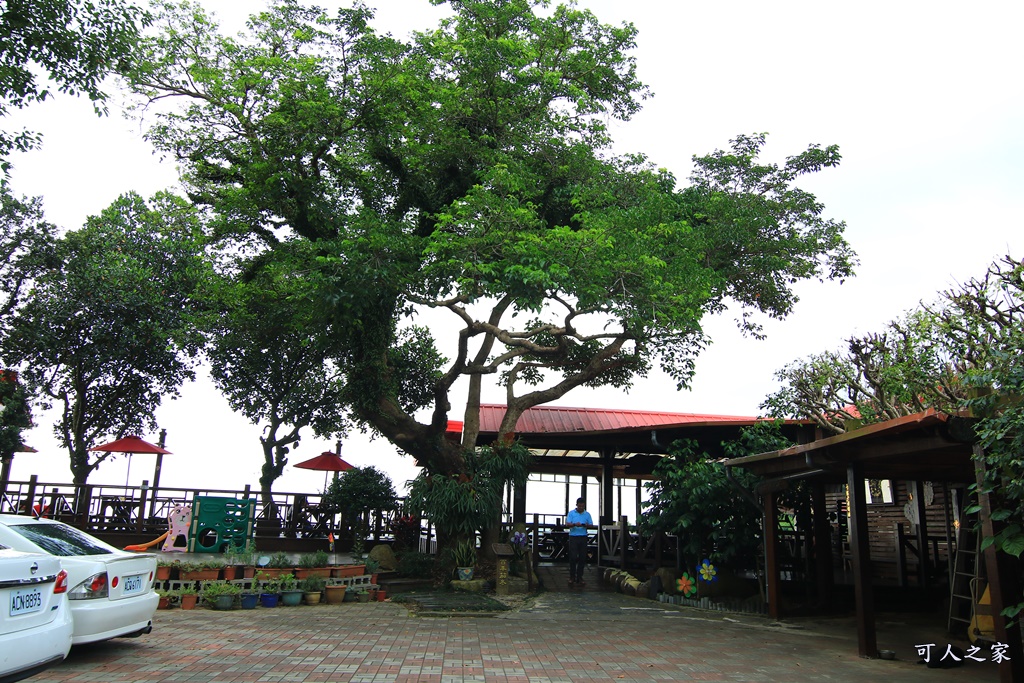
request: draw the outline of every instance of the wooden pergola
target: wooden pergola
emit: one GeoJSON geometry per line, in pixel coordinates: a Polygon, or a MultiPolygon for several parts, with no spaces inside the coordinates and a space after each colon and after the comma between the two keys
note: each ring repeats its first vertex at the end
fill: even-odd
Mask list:
{"type": "MultiPolygon", "coordinates": [[[[812,484],[815,546],[830,547],[830,531],[825,502],[825,485],[846,483],[849,499],[848,526],[855,595],[859,653],[866,657],[878,657],[868,527],[865,479],[884,479],[914,482],[914,490],[920,494],[922,481],[969,485],[983,478],[982,462],[973,456],[981,451],[974,441],[971,420],[927,411],[781,450],[725,461],[727,467],[741,467],[766,479],[760,491],[764,506],[767,585],[770,615],[781,617],[781,586],[778,529],[778,496],[794,480],[806,480],[812,484]]],[[[990,547],[984,552],[998,640],[1009,645],[1010,661],[999,665],[1005,681],[1024,681],[1024,653],[1019,626],[998,615],[1002,608],[1022,601],[1017,569],[1008,556],[990,547]]],[[[831,554],[818,553],[816,570],[819,594],[830,594],[833,571],[831,554]]],[[[983,536],[993,536],[999,529],[991,518],[988,497],[982,495],[980,516],[983,536]]],[[[924,495],[916,495],[917,505],[923,505],[924,495]]]]}
{"type": "MultiPolygon", "coordinates": [[[[760,421],[755,417],[631,410],[567,407],[544,405],[528,409],[518,421],[515,437],[535,454],[530,473],[573,475],[593,478],[601,483],[600,524],[612,524],[613,480],[618,479],[652,479],[654,467],[675,440],[692,439],[712,457],[723,457],[722,442],[737,438],[741,430],[760,421]]],[[[476,444],[483,445],[495,442],[505,410],[505,405],[482,404],[480,414],[481,430],[476,444]]],[[[783,424],[783,431],[792,441],[808,441],[814,434],[809,422],[790,420],[783,424]]],[[[513,504],[513,521],[523,522],[526,518],[525,490],[515,490],[513,504]]],[[[449,433],[461,432],[461,423],[450,422],[449,433]]]]}

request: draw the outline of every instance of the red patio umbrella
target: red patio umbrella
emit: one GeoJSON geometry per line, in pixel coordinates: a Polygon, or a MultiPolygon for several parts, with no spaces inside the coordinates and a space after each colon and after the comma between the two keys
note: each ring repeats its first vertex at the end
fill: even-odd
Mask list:
{"type": "Polygon", "coordinates": [[[128,484],[128,475],[130,472],[131,456],[136,453],[170,454],[171,452],[158,446],[145,441],[136,435],[131,435],[103,445],[91,448],[90,451],[127,453],[129,458],[128,463],[128,471],[126,474],[126,488],[128,484]]]}
{"type": "Polygon", "coordinates": [[[297,468],[325,471],[325,492],[327,487],[327,472],[341,472],[353,469],[353,466],[345,461],[340,456],[333,452],[326,451],[317,456],[294,465],[297,468]]]}

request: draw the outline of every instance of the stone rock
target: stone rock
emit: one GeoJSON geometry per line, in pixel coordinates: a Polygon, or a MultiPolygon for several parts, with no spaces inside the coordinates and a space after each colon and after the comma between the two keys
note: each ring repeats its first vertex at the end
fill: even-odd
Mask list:
{"type": "Polygon", "coordinates": [[[483,592],[486,588],[488,582],[484,579],[474,579],[466,581],[456,580],[451,581],[451,586],[453,589],[471,592],[483,592]]]}
{"type": "Polygon", "coordinates": [[[656,575],[661,579],[662,591],[667,594],[672,595],[677,594],[677,581],[681,576],[681,572],[672,568],[662,567],[656,571],[656,575]]]}
{"type": "Polygon", "coordinates": [[[397,568],[397,558],[391,547],[385,544],[380,544],[373,547],[368,554],[368,557],[377,561],[381,569],[386,570],[393,570],[397,568]]]}
{"type": "Polygon", "coordinates": [[[650,583],[646,581],[640,583],[636,590],[636,597],[645,598],[651,597],[650,594],[650,583]]]}

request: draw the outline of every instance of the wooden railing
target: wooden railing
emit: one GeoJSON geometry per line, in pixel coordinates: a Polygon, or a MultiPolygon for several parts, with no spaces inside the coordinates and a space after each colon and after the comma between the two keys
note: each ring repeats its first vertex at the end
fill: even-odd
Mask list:
{"type": "MultiPolygon", "coordinates": [[[[248,486],[241,490],[161,487],[155,494],[146,481],[140,486],[76,485],[40,482],[34,474],[27,482],[8,482],[6,490],[0,493],[0,514],[34,514],[63,521],[102,538],[115,537],[119,540],[159,535],[168,530],[168,515],[176,505],[192,503],[196,495],[256,500],[255,515],[256,538],[259,546],[271,550],[274,545],[265,542],[275,539],[293,539],[302,540],[325,539],[332,531],[341,545],[351,541],[343,533],[349,527],[342,515],[321,507],[320,495],[274,492],[267,502],[248,486]]],[[[391,540],[388,524],[396,511],[373,511],[369,520],[369,537],[375,542],[391,540]]]]}

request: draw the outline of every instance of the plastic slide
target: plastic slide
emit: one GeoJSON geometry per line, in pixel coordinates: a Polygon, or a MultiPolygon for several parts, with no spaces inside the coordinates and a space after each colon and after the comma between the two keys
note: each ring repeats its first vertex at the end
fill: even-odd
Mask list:
{"type": "Polygon", "coordinates": [[[169,532],[166,532],[159,537],[151,541],[144,544],[138,544],[125,546],[124,550],[128,551],[141,552],[146,551],[164,541],[168,536],[169,532]]]}

